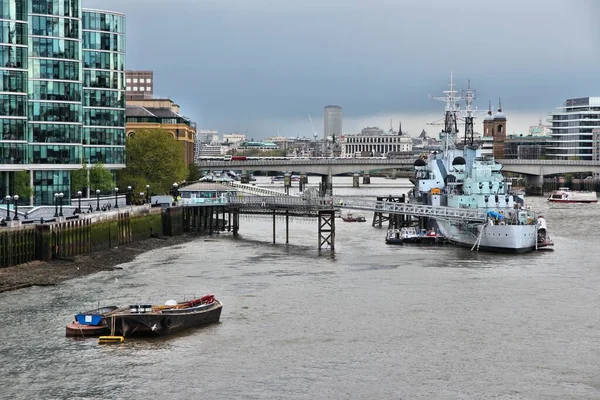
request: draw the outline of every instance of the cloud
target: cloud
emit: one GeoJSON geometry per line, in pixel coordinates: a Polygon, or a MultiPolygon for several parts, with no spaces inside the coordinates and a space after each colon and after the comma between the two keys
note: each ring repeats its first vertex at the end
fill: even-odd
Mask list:
{"type": "Polygon", "coordinates": [[[540,110],[550,111],[568,98],[598,94],[597,67],[600,61],[600,33],[595,20],[600,8],[593,0],[570,2],[555,0],[504,0],[500,2],[425,0],[418,1],[360,0],[306,0],[298,1],[252,0],[221,0],[217,2],[198,0],[128,0],[84,0],[84,6],[111,9],[127,14],[127,67],[131,69],[151,69],[155,71],[156,93],[176,99],[186,114],[197,121],[202,128],[213,128],[223,132],[244,129],[263,130],[261,121],[299,121],[291,130],[301,130],[307,114],[320,115],[325,104],[338,104],[344,107],[344,120],[360,120],[365,115],[417,115],[437,112],[440,105],[428,99],[428,95],[446,90],[451,70],[462,89],[469,78],[478,92],[478,106],[486,109],[488,101],[501,97],[506,109],[536,116],[530,124],[536,124],[540,110]]]}

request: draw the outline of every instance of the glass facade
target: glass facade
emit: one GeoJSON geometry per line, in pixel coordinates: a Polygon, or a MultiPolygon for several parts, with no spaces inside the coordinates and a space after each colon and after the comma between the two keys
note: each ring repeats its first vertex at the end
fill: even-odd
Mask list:
{"type": "Polygon", "coordinates": [[[587,98],[568,99],[563,107],[558,108],[556,112],[552,114],[551,124],[551,141],[547,149],[547,154],[555,159],[566,160],[592,160],[596,161],[600,160],[600,156],[598,152],[599,144],[598,140],[600,131],[600,97],[585,97],[587,98]]]}
{"type": "Polygon", "coordinates": [[[83,146],[83,157],[88,163],[125,164],[125,39],[125,18],[122,14],[90,10],[84,10],[83,15],[83,146]]]}
{"type": "Polygon", "coordinates": [[[103,162],[111,171],[125,166],[125,18],[122,14],[95,10],[81,10],[81,0],[0,0],[0,165],[4,166],[0,176],[0,198],[14,193],[14,172],[21,170],[30,170],[34,191],[34,205],[52,205],[54,192],[70,193],[70,172],[76,164],[103,162]]]}
{"type": "MultiPolygon", "coordinates": [[[[27,68],[28,46],[28,5],[26,0],[0,0],[0,165],[14,165],[14,170],[24,169],[22,165],[27,163],[27,144],[26,140],[27,118],[27,85],[28,73],[27,68]]],[[[14,193],[13,172],[0,172],[0,197],[14,193]]]]}

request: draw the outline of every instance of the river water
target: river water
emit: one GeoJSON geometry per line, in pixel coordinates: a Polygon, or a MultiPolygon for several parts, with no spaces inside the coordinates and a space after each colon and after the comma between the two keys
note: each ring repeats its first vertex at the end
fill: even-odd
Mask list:
{"type": "MultiPolygon", "coordinates": [[[[317,222],[300,219],[290,225],[290,245],[285,245],[284,220],[278,220],[277,244],[272,244],[271,218],[242,217],[239,239],[227,234],[198,238],[187,243],[142,254],[121,270],[99,273],[51,287],[34,287],[0,294],[0,399],[140,399],[144,398],[279,399],[482,399],[600,399],[600,268],[597,260],[599,205],[549,205],[544,198],[528,198],[529,204],[546,217],[556,250],[522,255],[479,253],[455,247],[386,246],[385,231],[366,224],[336,221],[336,252],[318,251],[317,222]],[[213,293],[224,303],[221,323],[173,337],[150,339],[128,339],[121,345],[98,345],[95,339],[64,338],[64,328],[75,312],[108,304],[162,303],[170,298],[213,293]]],[[[409,189],[390,187],[407,181],[372,178],[374,188],[339,188],[336,194],[397,195],[409,189]]]]}

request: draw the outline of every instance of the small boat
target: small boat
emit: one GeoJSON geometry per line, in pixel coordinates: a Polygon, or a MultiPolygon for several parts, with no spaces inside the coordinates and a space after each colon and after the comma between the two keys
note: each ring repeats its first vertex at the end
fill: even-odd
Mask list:
{"type": "Polygon", "coordinates": [[[74,316],[74,321],[66,326],[66,337],[97,337],[111,333],[106,316],[118,309],[118,306],[107,306],[79,313],[74,316]]]}
{"type": "Polygon", "coordinates": [[[366,218],[364,216],[360,215],[354,216],[353,214],[349,213],[344,216],[345,215],[340,215],[340,217],[343,221],[348,222],[366,222],[366,218]]]}
{"type": "Polygon", "coordinates": [[[127,308],[118,310],[110,314],[107,318],[111,320],[108,325],[113,327],[112,335],[120,335],[124,337],[151,336],[162,336],[212,323],[219,322],[223,304],[212,295],[207,295],[202,297],[182,302],[170,300],[163,305],[151,305],[141,304],[131,305],[127,308]]]}
{"type": "Polygon", "coordinates": [[[595,191],[571,191],[569,188],[563,187],[557,190],[552,192],[547,201],[561,203],[597,203],[598,201],[597,195],[595,191]]]}
{"type": "Polygon", "coordinates": [[[403,227],[400,229],[389,229],[386,236],[386,243],[389,244],[418,243],[443,243],[443,237],[434,230],[423,230],[420,232],[414,227],[403,227]]]}
{"type": "Polygon", "coordinates": [[[539,214],[537,224],[537,249],[552,250],[550,247],[555,245],[551,239],[547,231],[546,223],[545,218],[539,214]]]}
{"type": "Polygon", "coordinates": [[[283,175],[279,175],[277,176],[271,177],[271,183],[278,182],[282,182],[284,181],[284,177],[283,175]]]}

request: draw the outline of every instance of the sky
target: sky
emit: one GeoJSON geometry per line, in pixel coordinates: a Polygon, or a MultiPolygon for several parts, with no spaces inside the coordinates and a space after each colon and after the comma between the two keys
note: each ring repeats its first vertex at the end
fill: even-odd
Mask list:
{"type": "Polygon", "coordinates": [[[343,132],[357,133],[366,126],[378,126],[386,130],[402,121],[402,130],[415,137],[424,129],[433,134],[442,129],[434,123],[443,118],[444,104],[429,98],[447,91],[451,72],[458,89],[465,89],[469,79],[476,92],[475,106],[482,111],[474,124],[479,132],[489,101],[496,110],[499,97],[508,120],[507,133],[524,133],[569,98],[600,96],[600,26],[597,22],[600,3],[594,0],[454,0],[82,0],[84,7],[124,12],[127,18],[126,69],[154,70],[155,96],[170,97],[181,106],[181,113],[197,122],[198,129],[217,130],[221,133],[241,132],[256,140],[280,134],[287,137],[323,135],[323,107],[335,103],[343,108],[343,132]]]}

